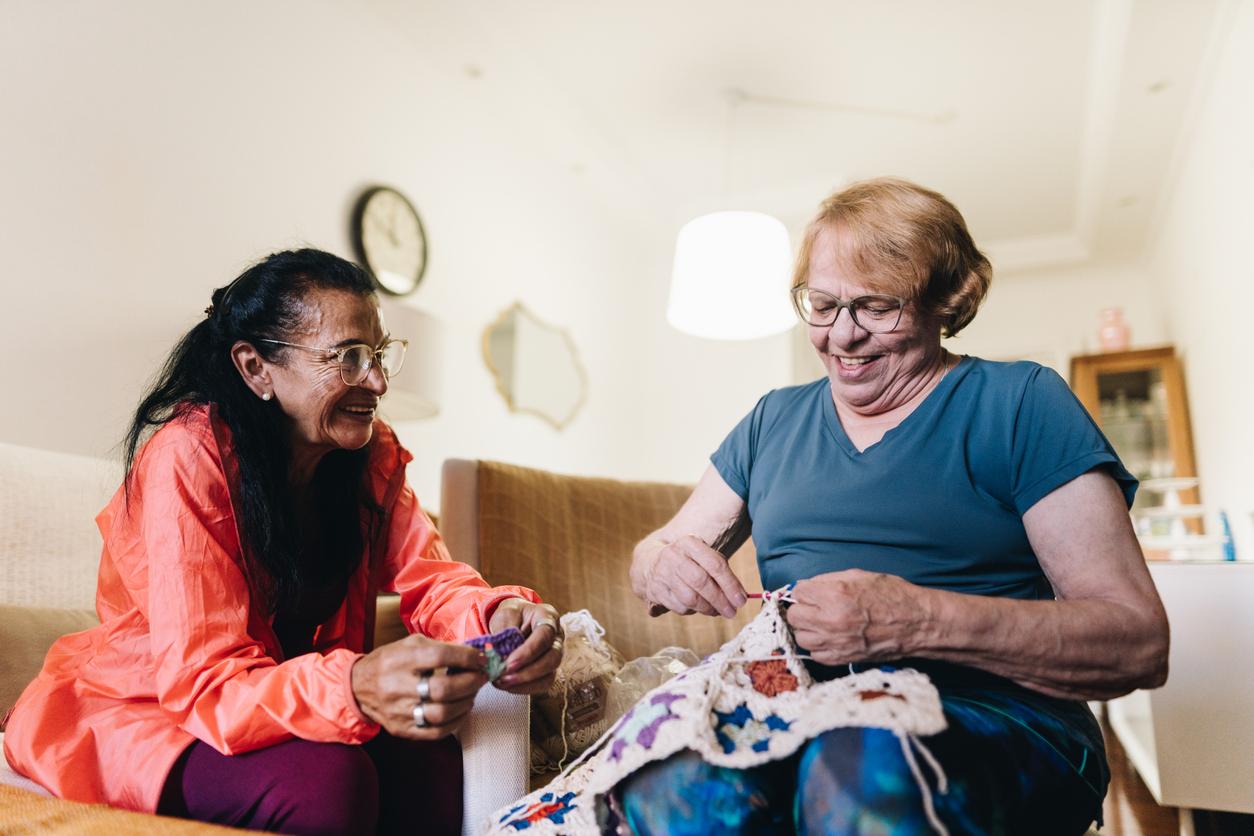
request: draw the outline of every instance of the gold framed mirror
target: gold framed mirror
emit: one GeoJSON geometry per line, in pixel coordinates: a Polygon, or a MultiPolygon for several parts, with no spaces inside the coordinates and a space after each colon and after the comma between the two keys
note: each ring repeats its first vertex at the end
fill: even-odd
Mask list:
{"type": "Polygon", "coordinates": [[[515,302],[485,328],[482,344],[485,363],[493,375],[496,387],[512,412],[534,414],[559,431],[569,424],[587,398],[588,380],[574,343],[566,330],[542,321],[519,302],[515,302]]]}

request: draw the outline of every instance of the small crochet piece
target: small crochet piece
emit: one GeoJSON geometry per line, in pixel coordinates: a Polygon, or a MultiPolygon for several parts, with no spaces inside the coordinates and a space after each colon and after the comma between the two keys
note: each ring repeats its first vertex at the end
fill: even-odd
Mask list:
{"type": "Polygon", "coordinates": [[[524,642],[525,638],[522,632],[513,626],[493,634],[480,636],[463,642],[482,651],[487,658],[487,666],[486,670],[490,681],[494,681],[500,677],[504,671],[508,656],[524,642]]]}
{"type": "Polygon", "coordinates": [[[492,836],[567,834],[597,836],[615,785],[642,766],[688,748],[713,765],[744,768],[788,757],[811,738],[836,727],[871,727],[889,730],[897,736],[923,797],[926,816],[936,833],[947,833],[932,805],[930,784],[924,777],[915,753],[933,770],[938,791],[947,792],[945,774],[918,737],[935,734],[946,727],[937,690],[923,673],[909,669],[886,671],[873,669],[824,682],[815,682],[804,665],[780,607],[790,601],[790,587],[763,594],[763,611],[715,654],[648,692],[553,782],[497,812],[481,827],[492,836]]]}

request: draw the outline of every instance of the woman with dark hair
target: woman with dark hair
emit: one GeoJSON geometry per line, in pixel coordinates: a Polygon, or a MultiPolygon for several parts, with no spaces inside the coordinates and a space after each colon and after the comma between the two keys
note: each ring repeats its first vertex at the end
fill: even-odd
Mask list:
{"type": "Polygon", "coordinates": [[[976,247],[959,212],[944,196],[903,180],[884,178],[854,184],[825,200],[803,239],[793,278],[793,302],[827,374],[813,383],[772,391],[727,435],[692,495],[670,522],[636,546],[631,574],[634,590],[659,611],[731,616],[747,597],[725,561],[752,532],[765,589],[791,588],[786,620],[822,680],[875,668],[912,667],[927,674],[937,688],[949,728],[925,741],[949,778],[923,788],[892,732],[878,728],[838,728],[817,736],[788,758],[741,771],[712,766],[690,753],[648,766],[620,787],[625,814],[638,834],[826,833],[923,833],[938,823],[953,834],[1081,834],[1100,813],[1108,777],[1101,732],[1085,703],[1165,681],[1169,627],[1127,514],[1137,483],[1060,377],[1033,362],[1001,363],[949,354],[940,338],[955,335],[973,319],[989,287],[992,266],[976,247]]]}
{"type": "Polygon", "coordinates": [[[495,686],[518,694],[546,690],[562,657],[557,612],[524,587],[490,587],[472,568],[453,561],[404,478],[410,455],[375,412],[407,344],[387,334],[369,276],[361,268],[328,253],[307,249],[273,254],[215,292],[205,317],[181,340],[135,414],[125,445],[127,476],[97,521],[104,539],[97,598],[100,627],[60,639],[13,711],[3,745],[12,766],[62,797],[257,829],[302,833],[341,833],[397,830],[419,821],[432,832],[458,832],[461,819],[461,751],[453,737],[487,679],[485,655],[462,641],[515,626],[527,635],[495,686]],[[377,591],[397,591],[409,638],[371,650],[375,597],[377,591]]]}

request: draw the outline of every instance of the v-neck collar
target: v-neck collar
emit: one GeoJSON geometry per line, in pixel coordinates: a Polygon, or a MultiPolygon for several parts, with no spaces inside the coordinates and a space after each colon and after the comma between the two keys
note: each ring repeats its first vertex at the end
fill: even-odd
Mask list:
{"type": "Polygon", "coordinates": [[[860,459],[886,444],[891,438],[906,433],[913,424],[922,422],[937,409],[944,397],[944,393],[953,388],[970,367],[973,357],[964,354],[959,361],[938,383],[916,408],[908,414],[895,426],[886,431],[880,439],[862,450],[858,450],[847,434],[837,414],[829,380],[827,386],[822,387],[823,415],[828,431],[841,449],[852,459],[860,459]]]}

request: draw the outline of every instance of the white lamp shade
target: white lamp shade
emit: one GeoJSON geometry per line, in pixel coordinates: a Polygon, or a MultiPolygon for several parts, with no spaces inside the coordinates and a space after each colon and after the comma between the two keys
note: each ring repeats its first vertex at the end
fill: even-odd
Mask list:
{"type": "Polygon", "coordinates": [[[666,320],[676,329],[695,336],[714,339],[745,340],[781,333],[797,322],[788,297],[791,257],[788,231],[780,220],[760,212],[724,211],[696,217],[681,228],[677,240],[666,320]]]}
{"type": "Polygon", "coordinates": [[[388,381],[388,391],[381,400],[380,410],[383,417],[390,422],[417,420],[432,417],[439,413],[439,403],[442,380],[442,355],[443,327],[435,317],[397,301],[381,300],[384,322],[388,332],[394,338],[408,340],[408,347],[401,371],[388,381]]]}

